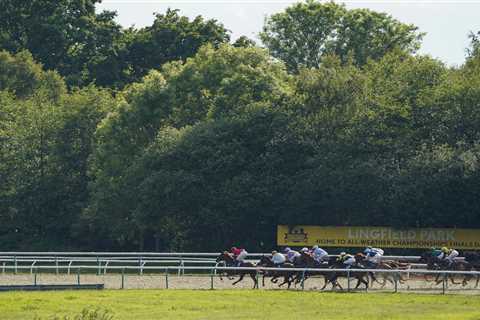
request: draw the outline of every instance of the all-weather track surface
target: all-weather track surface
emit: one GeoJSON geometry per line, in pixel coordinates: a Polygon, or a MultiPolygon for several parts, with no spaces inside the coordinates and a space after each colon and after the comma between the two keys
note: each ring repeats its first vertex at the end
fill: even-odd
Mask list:
{"type": "Polygon", "coordinates": [[[102,291],[21,292],[12,292],[0,293],[0,314],[2,320],[43,319],[50,319],[54,316],[61,318],[78,314],[85,308],[103,307],[110,310],[115,320],[146,319],[192,320],[197,319],[274,319],[278,320],[305,319],[347,319],[370,320],[382,319],[399,320],[419,319],[426,320],[480,320],[480,296],[412,294],[396,294],[382,293],[364,294],[348,293],[342,294],[332,293],[262,290],[256,291],[244,290],[106,290],[102,291]]]}
{"type": "MultiPolygon", "coordinates": [[[[252,290],[253,280],[247,275],[240,284],[232,285],[233,280],[223,277],[222,281],[217,275],[212,279],[209,275],[187,274],[183,275],[171,274],[167,277],[163,274],[125,274],[122,282],[122,275],[117,273],[109,273],[101,275],[87,274],[80,274],[80,285],[95,285],[102,284],[106,289],[156,289],[207,290],[211,289],[220,290],[252,290]]],[[[433,293],[440,294],[444,291],[442,283],[427,282],[422,276],[411,276],[410,280],[402,284],[397,282],[397,292],[424,293],[433,293]]],[[[78,274],[66,274],[38,273],[35,281],[39,285],[74,285],[78,283],[78,274]]],[[[17,285],[33,285],[36,276],[28,274],[0,274],[0,286],[17,285]]],[[[471,280],[466,286],[452,285],[449,281],[445,288],[445,293],[471,295],[480,295],[480,287],[475,288],[475,280],[471,280]]],[[[290,291],[320,291],[324,284],[324,277],[309,277],[305,282],[303,288],[300,284],[292,285],[290,291]]],[[[395,285],[387,281],[384,287],[378,283],[371,283],[368,292],[381,292],[390,293],[395,291],[395,285]]],[[[269,278],[265,278],[265,286],[262,286],[262,279],[261,274],[258,278],[259,284],[259,290],[285,290],[286,286],[279,288],[280,278],[277,284],[272,283],[269,278]]],[[[347,280],[340,277],[339,282],[346,291],[348,287],[347,280]]],[[[357,280],[351,279],[350,284],[350,289],[354,289],[357,280]]],[[[329,284],[324,291],[329,291],[333,288],[329,284]]],[[[358,292],[365,292],[364,287],[360,286],[358,292]]],[[[377,275],[379,280],[383,281],[381,275],[377,275]]],[[[462,279],[456,278],[457,283],[462,279]]]]}

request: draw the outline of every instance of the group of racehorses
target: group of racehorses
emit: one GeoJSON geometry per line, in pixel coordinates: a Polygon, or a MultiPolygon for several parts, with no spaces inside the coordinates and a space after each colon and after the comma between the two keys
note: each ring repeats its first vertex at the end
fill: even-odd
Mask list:
{"type": "MultiPolygon", "coordinates": [[[[380,283],[382,287],[388,282],[393,284],[397,281],[403,284],[406,280],[401,273],[381,273],[363,271],[363,269],[398,270],[407,270],[411,267],[410,263],[392,260],[382,260],[378,265],[366,267],[364,263],[365,256],[361,252],[355,255],[356,264],[346,271],[329,271],[325,269],[345,269],[345,265],[334,256],[330,256],[322,263],[318,263],[309,253],[303,253],[292,262],[287,262],[279,266],[274,264],[269,255],[263,255],[256,265],[249,261],[242,261],[239,265],[232,254],[228,252],[222,252],[215,261],[227,267],[240,267],[240,269],[236,268],[219,269],[220,280],[223,280],[222,275],[226,275],[229,279],[233,280],[235,276],[240,276],[232,285],[242,281],[247,274],[254,282],[253,288],[258,288],[258,276],[262,275],[262,285],[265,286],[265,279],[269,277],[272,283],[278,283],[279,279],[283,279],[279,286],[287,285],[288,289],[292,285],[303,284],[309,277],[316,276],[324,277],[324,286],[319,290],[324,290],[330,283],[333,288],[344,289],[337,279],[342,278],[357,279],[355,290],[362,284],[368,289],[370,281],[380,283]],[[300,271],[297,269],[309,269],[300,271]],[[278,268],[280,270],[272,270],[278,268]]],[[[421,257],[419,262],[427,264],[427,270],[480,271],[480,252],[465,252],[463,260],[457,260],[451,264],[440,261],[430,251],[426,251],[421,257]]],[[[443,274],[437,274],[433,279],[438,285],[446,277],[454,284],[461,284],[465,285],[474,277],[468,274],[464,274],[462,282],[456,283],[454,275],[440,276],[443,274]]],[[[476,280],[475,288],[479,286],[480,276],[475,276],[476,280]]],[[[432,281],[426,273],[425,280],[432,281]]]]}

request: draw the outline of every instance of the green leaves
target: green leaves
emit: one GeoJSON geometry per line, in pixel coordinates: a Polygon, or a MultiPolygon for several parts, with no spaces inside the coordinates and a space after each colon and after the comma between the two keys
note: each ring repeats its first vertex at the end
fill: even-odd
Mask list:
{"type": "Polygon", "coordinates": [[[363,9],[347,10],[344,6],[332,2],[322,3],[318,1],[308,1],[304,3],[299,3],[287,8],[285,12],[275,14],[268,18],[260,37],[273,56],[285,61],[290,71],[297,72],[301,67],[314,68],[319,67],[326,56],[335,54],[345,63],[351,59],[357,65],[361,66],[367,63],[368,59],[378,60],[389,52],[397,49],[413,54],[419,47],[423,34],[417,32],[417,27],[402,23],[385,14],[363,9]]]}
{"type": "Polygon", "coordinates": [[[190,20],[174,9],[158,15],[151,27],[123,30],[113,21],[114,13],[94,13],[95,1],[59,1],[36,0],[16,5],[10,1],[2,1],[6,11],[0,11],[0,46],[16,54],[0,51],[0,239],[6,249],[58,249],[59,242],[66,248],[141,250],[216,250],[236,242],[255,250],[274,244],[276,224],[298,224],[422,226],[480,226],[478,215],[480,140],[480,67],[477,35],[471,34],[472,44],[466,64],[452,69],[430,57],[414,55],[422,36],[414,26],[403,24],[384,14],[365,10],[349,10],[335,3],[321,3],[312,0],[294,5],[268,19],[261,37],[270,53],[243,36],[230,46],[228,33],[220,23],[200,17],[190,20]],[[34,58],[65,76],[70,92],[56,71],[44,71],[34,58]],[[99,90],[90,82],[122,90],[99,90]]]}

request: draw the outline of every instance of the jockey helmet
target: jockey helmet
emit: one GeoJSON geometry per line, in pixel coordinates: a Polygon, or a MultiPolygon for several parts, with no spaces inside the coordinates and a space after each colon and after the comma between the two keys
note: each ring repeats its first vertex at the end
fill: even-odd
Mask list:
{"type": "Polygon", "coordinates": [[[317,245],[315,245],[311,248],[314,250],[318,249],[320,247],[317,245]]]}
{"type": "Polygon", "coordinates": [[[347,255],[346,254],[346,252],[342,252],[338,255],[343,256],[347,255]]]}
{"type": "Polygon", "coordinates": [[[272,251],[272,255],[274,255],[278,252],[275,250],[274,250],[272,251]]]}
{"type": "Polygon", "coordinates": [[[447,253],[449,252],[447,251],[449,251],[447,247],[442,247],[441,250],[442,252],[447,253]]]}
{"type": "Polygon", "coordinates": [[[284,253],[287,253],[291,251],[292,250],[288,247],[287,247],[284,249],[284,253]]]}
{"type": "Polygon", "coordinates": [[[305,247],[301,249],[301,252],[305,252],[305,253],[309,251],[308,248],[305,247]]]}

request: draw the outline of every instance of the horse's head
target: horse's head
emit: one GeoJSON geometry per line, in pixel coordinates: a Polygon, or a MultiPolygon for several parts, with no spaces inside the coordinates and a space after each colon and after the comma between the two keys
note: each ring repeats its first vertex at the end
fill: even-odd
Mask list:
{"type": "Polygon", "coordinates": [[[354,257],[356,262],[358,263],[363,261],[365,259],[365,255],[362,253],[356,253],[354,257]]]}
{"type": "Polygon", "coordinates": [[[433,258],[433,252],[434,251],[430,250],[423,253],[422,254],[419,261],[421,263],[427,263],[427,264],[431,262],[433,258]]]}
{"type": "Polygon", "coordinates": [[[222,261],[226,263],[234,262],[232,261],[234,260],[233,258],[229,252],[225,251],[219,255],[216,259],[216,261],[217,263],[222,261]]]}
{"type": "Polygon", "coordinates": [[[263,255],[260,259],[258,263],[258,265],[263,267],[267,267],[273,264],[271,258],[267,256],[263,255]]]}
{"type": "Polygon", "coordinates": [[[334,256],[330,256],[328,260],[328,265],[331,266],[336,265],[338,262],[338,257],[334,256]]]}

